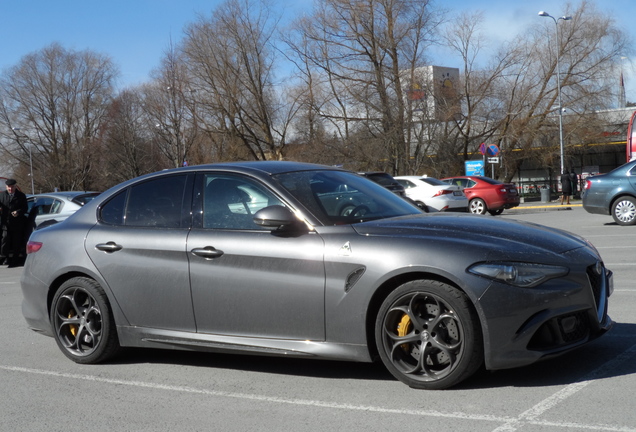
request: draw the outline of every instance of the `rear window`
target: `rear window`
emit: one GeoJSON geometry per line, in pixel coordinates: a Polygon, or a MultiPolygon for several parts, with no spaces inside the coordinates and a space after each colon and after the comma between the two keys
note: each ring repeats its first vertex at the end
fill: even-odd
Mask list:
{"type": "Polygon", "coordinates": [[[486,177],[479,177],[477,178],[487,183],[495,185],[502,184],[503,184],[503,182],[486,177]]]}
{"type": "Polygon", "coordinates": [[[87,194],[79,195],[73,198],[72,201],[77,204],[82,206],[84,205],[99,195],[99,193],[89,193],[91,194],[87,194]]]}
{"type": "Polygon", "coordinates": [[[430,185],[437,186],[441,186],[439,185],[445,186],[449,183],[444,182],[440,180],[439,179],[426,177],[427,178],[421,178],[420,180],[430,185]]]}

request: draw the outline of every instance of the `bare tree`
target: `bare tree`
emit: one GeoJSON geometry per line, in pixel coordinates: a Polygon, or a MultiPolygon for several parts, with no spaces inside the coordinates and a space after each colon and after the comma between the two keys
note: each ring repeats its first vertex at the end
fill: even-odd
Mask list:
{"type": "Polygon", "coordinates": [[[410,173],[412,118],[405,93],[414,80],[413,76],[417,68],[425,64],[424,51],[434,38],[434,31],[439,23],[430,10],[428,1],[394,0],[318,0],[313,14],[298,20],[295,26],[296,36],[288,41],[304,67],[306,85],[320,84],[323,96],[315,101],[315,111],[328,120],[334,132],[344,139],[343,147],[354,148],[355,157],[362,157],[361,166],[382,165],[393,173],[410,173]]]}
{"type": "Polygon", "coordinates": [[[154,81],[142,87],[141,91],[143,99],[142,104],[147,121],[147,126],[154,136],[157,149],[169,163],[171,167],[179,167],[188,164],[188,156],[197,142],[199,132],[197,125],[196,105],[194,93],[188,77],[187,69],[182,57],[175,47],[171,46],[166,53],[159,68],[154,71],[154,81]]]}
{"type": "Polygon", "coordinates": [[[265,1],[239,0],[228,0],[217,8],[209,18],[202,17],[187,28],[183,49],[189,67],[190,75],[197,86],[197,102],[200,106],[202,127],[208,134],[209,138],[217,141],[217,159],[222,160],[231,155],[249,159],[282,159],[285,153],[289,122],[297,108],[296,103],[281,91],[282,86],[276,86],[274,74],[277,58],[274,46],[278,19],[265,1]],[[242,150],[236,149],[237,144],[241,146],[242,150]]]}
{"type": "Polygon", "coordinates": [[[515,174],[525,159],[537,160],[547,169],[558,172],[559,148],[558,129],[557,50],[560,55],[560,72],[563,110],[580,115],[564,115],[565,141],[581,142],[581,134],[583,122],[589,122],[590,117],[581,115],[606,108],[613,102],[610,75],[622,55],[629,50],[624,33],[618,30],[610,19],[598,11],[588,1],[582,1],[572,13],[572,20],[559,21],[559,40],[555,40],[556,33],[553,20],[546,20],[498,49],[485,67],[479,67],[475,61],[479,56],[483,36],[477,26],[479,16],[460,16],[445,33],[445,41],[463,61],[462,90],[463,116],[456,125],[457,139],[446,144],[454,147],[465,161],[476,153],[481,142],[488,140],[499,145],[504,153],[500,176],[509,181],[515,174]]]}
{"type": "Polygon", "coordinates": [[[25,160],[27,154],[31,153],[35,174],[35,182],[39,189],[50,190],[55,188],[72,190],[77,189],[89,189],[93,187],[94,146],[109,102],[113,94],[113,84],[117,71],[110,58],[90,51],[79,52],[67,50],[55,43],[40,51],[27,55],[1,79],[2,95],[2,107],[0,111],[0,122],[3,126],[2,135],[7,141],[2,144],[5,148],[16,142],[19,148],[13,150],[12,154],[25,160]]]}
{"type": "Polygon", "coordinates": [[[102,135],[102,161],[104,168],[102,172],[102,184],[107,187],[138,176],[161,169],[170,163],[155,147],[153,140],[154,136],[154,130],[149,130],[142,104],[142,97],[138,89],[129,89],[121,92],[113,101],[108,112],[107,123],[102,135]]]}

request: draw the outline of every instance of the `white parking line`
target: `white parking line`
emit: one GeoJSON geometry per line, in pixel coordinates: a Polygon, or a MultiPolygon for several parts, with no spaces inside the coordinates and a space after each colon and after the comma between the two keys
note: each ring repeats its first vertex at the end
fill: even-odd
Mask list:
{"type": "Polygon", "coordinates": [[[632,431],[635,429],[630,429],[607,425],[583,425],[563,423],[542,422],[535,420],[541,415],[578,392],[597,379],[604,377],[624,363],[629,361],[636,353],[636,345],[634,345],[610,361],[605,363],[598,368],[587,375],[579,382],[571,384],[567,386],[523,413],[518,418],[495,429],[493,432],[513,432],[525,424],[529,423],[537,425],[569,427],[594,431],[632,431]]]}
{"type": "Polygon", "coordinates": [[[75,374],[4,365],[0,365],[0,370],[72,379],[169,391],[264,402],[333,409],[426,417],[445,418],[491,422],[504,424],[492,432],[515,432],[519,427],[529,424],[557,428],[593,431],[636,432],[636,429],[609,425],[592,425],[563,422],[553,422],[537,420],[539,416],[584,388],[594,380],[603,377],[631,358],[636,352],[636,344],[630,348],[584,377],[581,382],[574,383],[564,388],[523,413],[516,418],[490,415],[471,414],[459,412],[444,413],[439,411],[394,409],[375,406],[355,405],[313,400],[292,399],[250,394],[211,390],[182,386],[165,385],[147,382],[113,379],[87,375],[75,374]]]}

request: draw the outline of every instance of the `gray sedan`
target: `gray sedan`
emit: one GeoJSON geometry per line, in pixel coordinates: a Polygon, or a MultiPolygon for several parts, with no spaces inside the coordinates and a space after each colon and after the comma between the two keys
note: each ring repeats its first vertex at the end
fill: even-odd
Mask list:
{"type": "Polygon", "coordinates": [[[617,168],[606,174],[594,176],[586,179],[584,188],[582,194],[583,207],[587,212],[595,214],[611,215],[616,223],[620,225],[632,225],[636,224],[636,161],[632,161],[617,168]]]}
{"type": "Polygon", "coordinates": [[[370,180],[336,168],[289,162],[245,162],[187,167],[147,175],[116,186],[90,202],[64,222],[33,233],[28,245],[28,257],[22,277],[23,313],[31,329],[54,337],[64,355],[78,363],[103,363],[121,352],[122,346],[246,353],[369,362],[379,358],[396,378],[413,388],[446,389],[470,377],[483,364],[488,370],[517,367],[576,348],[604,334],[613,324],[607,313],[613,278],[595,248],[578,236],[542,226],[463,214],[423,214],[418,208],[370,180]]]}

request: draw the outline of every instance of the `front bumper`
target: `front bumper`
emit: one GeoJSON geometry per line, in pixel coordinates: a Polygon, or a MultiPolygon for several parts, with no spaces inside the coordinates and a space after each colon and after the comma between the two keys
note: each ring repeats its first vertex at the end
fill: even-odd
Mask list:
{"type": "Polygon", "coordinates": [[[488,328],[484,331],[485,343],[485,358],[486,368],[491,370],[517,367],[530,364],[544,358],[558,355],[592,341],[611,329],[613,323],[608,314],[608,299],[613,290],[613,277],[612,272],[594,263],[570,272],[566,277],[550,281],[538,287],[527,289],[517,288],[497,283],[492,285],[480,300],[484,312],[487,316],[488,328]]]}

